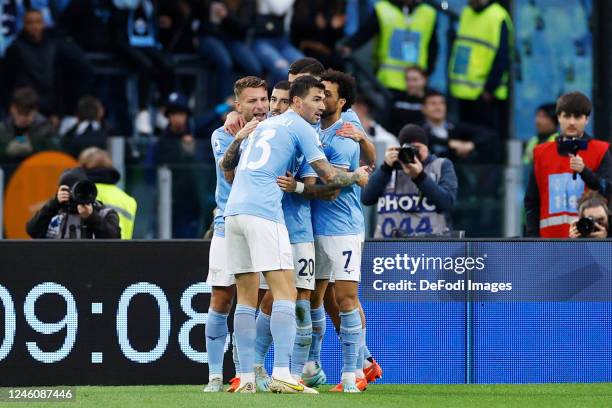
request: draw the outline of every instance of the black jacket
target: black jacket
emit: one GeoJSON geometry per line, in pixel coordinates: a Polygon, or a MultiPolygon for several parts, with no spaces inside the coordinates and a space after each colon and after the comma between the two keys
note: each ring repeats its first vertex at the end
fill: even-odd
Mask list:
{"type": "MultiPolygon", "coordinates": [[[[120,232],[119,219],[115,210],[109,209],[100,202],[94,203],[94,211],[89,217],[81,221],[83,235],[81,239],[121,239],[120,232]]],[[[52,198],[30,219],[26,225],[26,230],[30,237],[39,239],[50,238],[47,234],[50,224],[54,221],[54,217],[61,216],[55,219],[60,223],[59,228],[61,234],[60,238],[65,239],[70,238],[69,233],[65,227],[65,218],[68,214],[65,208],[60,205],[56,198],[52,198]]]]}
{"type": "MultiPolygon", "coordinates": [[[[82,239],[120,239],[119,217],[115,210],[108,208],[98,201],[93,204],[94,211],[88,218],[79,220],[79,215],[60,204],[56,197],[53,197],[26,223],[26,232],[33,238],[58,238],[65,239],[72,238],[66,226],[69,217],[79,225],[82,239]],[[49,230],[53,234],[48,234],[49,230]]],[[[89,180],[83,168],[77,167],[65,171],[60,178],[59,185],[65,185],[70,188],[79,181],[89,180]]]]}

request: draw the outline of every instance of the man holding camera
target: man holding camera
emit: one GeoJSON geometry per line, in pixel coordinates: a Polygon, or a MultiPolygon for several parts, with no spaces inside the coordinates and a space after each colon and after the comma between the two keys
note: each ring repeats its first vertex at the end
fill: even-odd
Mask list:
{"type": "Polygon", "coordinates": [[[401,148],[391,147],[387,149],[384,162],[372,175],[362,194],[362,202],[366,205],[372,205],[378,202],[377,211],[377,225],[374,238],[394,238],[421,235],[437,235],[447,233],[451,227],[451,219],[450,212],[456,201],[458,184],[454,166],[450,160],[437,157],[429,152],[427,134],[418,126],[410,124],[402,128],[399,135],[401,148]]]}
{"type": "Polygon", "coordinates": [[[610,212],[608,208],[607,200],[597,192],[589,191],[581,197],[578,205],[579,219],[570,225],[569,238],[587,238],[604,239],[608,237],[610,233],[609,224],[609,218],[610,212]]]}
{"type": "Polygon", "coordinates": [[[27,233],[33,238],[62,239],[120,239],[119,218],[116,211],[96,201],[97,191],[94,183],[88,180],[86,173],[81,167],[65,170],[60,178],[59,185],[56,195],[47,202],[28,222],[26,226],[27,233]]]}
{"type": "Polygon", "coordinates": [[[533,167],[524,200],[526,219],[526,237],[567,238],[570,234],[570,227],[578,218],[577,201],[587,189],[598,192],[608,200],[612,189],[612,157],[609,143],[594,139],[585,132],[592,106],[590,100],[580,92],[572,92],[562,96],[557,100],[556,111],[560,127],[560,135],[553,141],[541,144],[534,149],[533,158],[533,167]]]}

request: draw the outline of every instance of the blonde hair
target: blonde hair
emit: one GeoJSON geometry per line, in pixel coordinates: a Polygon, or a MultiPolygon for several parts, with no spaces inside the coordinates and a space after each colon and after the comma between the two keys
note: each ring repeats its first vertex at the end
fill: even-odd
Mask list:
{"type": "Polygon", "coordinates": [[[90,147],[85,149],[80,153],[78,161],[81,166],[86,169],[97,168],[109,168],[113,167],[112,160],[108,152],[97,147],[90,147]]]}

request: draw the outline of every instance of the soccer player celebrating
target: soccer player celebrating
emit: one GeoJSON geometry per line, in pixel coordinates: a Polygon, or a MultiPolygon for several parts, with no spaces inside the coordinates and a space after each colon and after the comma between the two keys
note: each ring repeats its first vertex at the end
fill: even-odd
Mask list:
{"type": "MultiPolygon", "coordinates": [[[[227,318],[230,311],[235,293],[235,280],[232,274],[226,268],[225,243],[225,225],[223,215],[225,207],[231,188],[231,183],[234,177],[234,170],[223,171],[221,167],[224,154],[234,138],[221,127],[213,132],[211,139],[216,165],[216,181],[215,200],[217,205],[214,221],[214,234],[211,242],[209,260],[209,270],[206,282],[211,286],[212,290],[207,322],[205,327],[206,345],[209,362],[209,381],[204,392],[223,392],[223,378],[222,374],[224,350],[228,331],[227,324],[227,318]]],[[[262,95],[261,79],[254,77],[247,77],[235,82],[236,109],[250,122],[237,134],[236,138],[243,139],[253,130],[259,121],[265,119],[268,109],[268,101],[264,83],[262,95]]]]}
{"type": "MultiPolygon", "coordinates": [[[[241,384],[237,392],[250,393],[255,392],[255,376],[253,371],[256,328],[255,315],[259,282],[259,272],[263,272],[274,299],[270,321],[270,328],[275,346],[274,365],[270,390],[275,392],[298,393],[308,390],[291,376],[289,369],[289,359],[295,335],[295,304],[296,294],[293,272],[293,262],[288,233],[284,223],[281,203],[283,193],[276,183],[277,178],[295,167],[296,156],[301,154],[323,181],[336,187],[346,187],[354,184],[365,185],[369,176],[365,168],[360,168],[353,172],[342,172],[331,166],[319,148],[317,134],[308,123],[316,123],[324,109],[324,90],[319,81],[309,76],[295,81],[290,90],[291,110],[261,123],[249,138],[246,148],[240,156],[232,189],[224,212],[226,224],[226,252],[228,269],[235,275],[238,301],[234,319],[234,327],[240,363],[239,369],[241,384]]],[[[226,152],[237,149],[242,141],[236,137],[226,152]]],[[[222,166],[224,170],[230,169],[237,164],[223,161],[222,166]]]]}
{"type": "MultiPolygon", "coordinates": [[[[311,301],[311,307],[314,313],[313,328],[318,323],[325,325],[322,307],[324,295],[329,281],[335,282],[335,293],[340,311],[340,324],[339,333],[341,338],[343,357],[342,380],[342,391],[347,392],[359,392],[356,381],[356,372],[362,376],[360,353],[361,347],[364,343],[362,321],[359,310],[358,291],[358,284],[360,280],[361,248],[364,234],[364,221],[359,196],[359,187],[353,185],[342,190],[338,198],[332,202],[318,200],[312,201],[312,214],[316,251],[316,288],[311,301]]],[[[355,97],[355,81],[350,75],[337,71],[329,70],[322,76],[322,81],[325,86],[325,110],[322,115],[320,135],[325,153],[331,164],[342,171],[353,171],[359,167],[360,148],[358,143],[353,140],[337,136],[337,131],[345,124],[340,115],[351,106],[355,97]]],[[[313,359],[317,360],[322,336],[313,343],[313,359]]]]}

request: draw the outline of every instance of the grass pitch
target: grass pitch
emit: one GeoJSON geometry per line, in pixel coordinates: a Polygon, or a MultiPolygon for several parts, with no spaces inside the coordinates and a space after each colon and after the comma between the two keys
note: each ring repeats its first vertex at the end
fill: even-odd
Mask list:
{"type": "Polygon", "coordinates": [[[522,385],[371,385],[364,394],[350,395],[326,392],[330,387],[322,387],[320,395],[281,395],[262,393],[251,395],[229,394],[203,394],[201,386],[127,386],[113,387],[89,386],[76,388],[76,401],[67,403],[53,402],[0,403],[2,407],[26,406],[31,407],[91,407],[100,408],[113,407],[128,408],[132,407],[163,408],[180,407],[215,408],[240,408],[247,407],[284,408],[331,407],[335,408],[422,407],[488,407],[535,407],[539,408],[552,407],[612,407],[612,383],[596,383],[594,384],[544,384],[522,385]]]}

